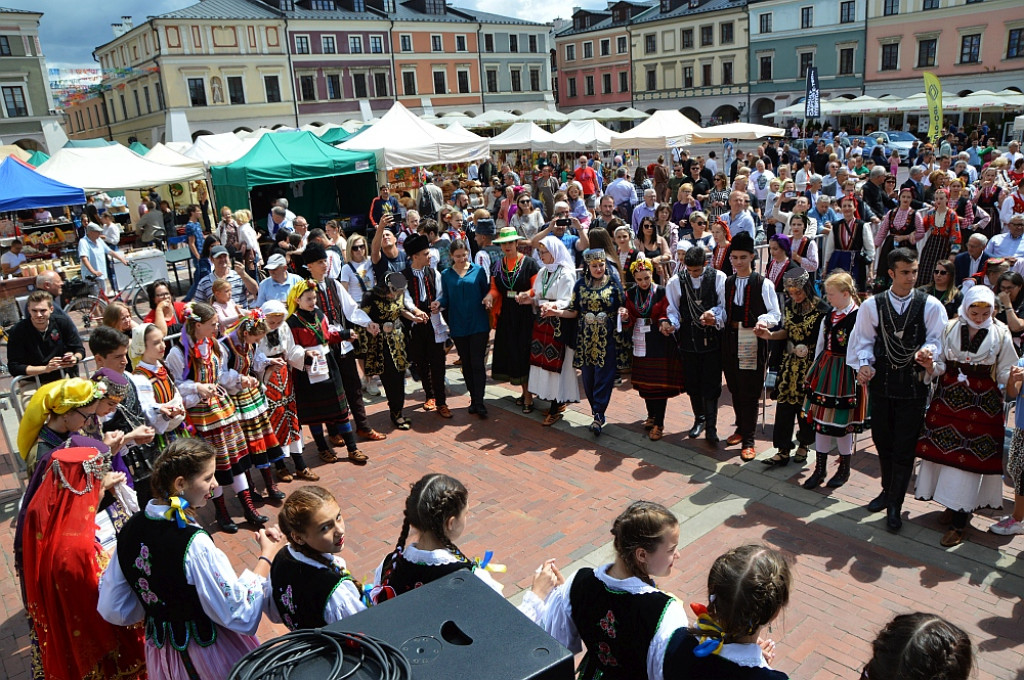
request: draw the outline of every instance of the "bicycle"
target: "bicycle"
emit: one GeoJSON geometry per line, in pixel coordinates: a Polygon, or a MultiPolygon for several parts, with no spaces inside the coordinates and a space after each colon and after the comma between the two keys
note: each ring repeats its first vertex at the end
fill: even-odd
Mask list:
{"type": "Polygon", "coordinates": [[[83,340],[87,338],[92,328],[102,324],[103,315],[109,303],[116,301],[125,304],[141,321],[148,314],[150,307],[146,285],[141,276],[139,266],[133,262],[127,263],[133,281],[112,297],[106,296],[100,278],[88,274],[67,284],[70,299],[64,310],[72,320],[83,340]]]}

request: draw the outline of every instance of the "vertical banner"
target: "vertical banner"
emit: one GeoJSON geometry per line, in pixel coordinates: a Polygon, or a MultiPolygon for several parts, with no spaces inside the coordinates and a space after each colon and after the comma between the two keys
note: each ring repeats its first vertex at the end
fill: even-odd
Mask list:
{"type": "Polygon", "coordinates": [[[817,68],[811,65],[807,70],[806,77],[805,110],[805,119],[811,119],[820,117],[821,113],[820,106],[820,92],[817,68]]]}
{"type": "Polygon", "coordinates": [[[929,115],[928,140],[937,145],[940,134],[943,119],[942,108],[942,90],[940,81],[932,72],[923,72],[924,84],[929,115]]]}

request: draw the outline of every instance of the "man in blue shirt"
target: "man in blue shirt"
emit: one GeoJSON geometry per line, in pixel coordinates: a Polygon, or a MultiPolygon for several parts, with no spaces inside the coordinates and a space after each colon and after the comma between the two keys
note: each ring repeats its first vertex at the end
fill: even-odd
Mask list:
{"type": "Polygon", "coordinates": [[[640,223],[643,218],[648,217],[656,219],[655,214],[657,206],[656,199],[656,191],[652,188],[645,189],[643,194],[644,202],[633,209],[631,223],[632,229],[634,234],[638,233],[640,223]]]}
{"type": "Polygon", "coordinates": [[[128,262],[122,253],[111,250],[108,244],[101,237],[104,228],[94,223],[88,223],[86,231],[86,238],[79,240],[78,252],[81,264],[91,276],[96,278],[98,284],[104,286],[104,292],[110,292],[111,288],[109,279],[107,257],[113,257],[127,266],[128,262]]]}
{"type": "Polygon", "coordinates": [[[268,260],[264,268],[270,276],[259,283],[257,298],[253,307],[260,307],[269,300],[286,301],[288,293],[293,284],[301,281],[301,277],[288,271],[284,256],[280,254],[274,254],[268,260]]]}
{"type": "Polygon", "coordinates": [[[990,240],[984,252],[991,258],[1016,257],[1024,257],[1024,220],[1024,214],[1014,214],[1007,224],[1008,231],[994,236],[990,240]]]}
{"type": "Polygon", "coordinates": [[[630,215],[637,197],[634,186],[627,177],[627,172],[625,167],[619,167],[616,172],[616,179],[610,183],[605,191],[605,195],[613,198],[616,212],[621,216],[630,215]]]}

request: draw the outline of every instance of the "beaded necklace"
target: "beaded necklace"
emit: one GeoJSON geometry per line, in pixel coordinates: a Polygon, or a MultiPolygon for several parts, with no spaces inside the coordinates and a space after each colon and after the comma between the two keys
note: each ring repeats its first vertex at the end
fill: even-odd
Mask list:
{"type": "Polygon", "coordinates": [[[653,305],[654,294],[656,289],[656,284],[652,283],[647,292],[646,299],[642,300],[644,291],[637,285],[631,294],[635,293],[634,302],[641,318],[648,318],[650,315],[650,311],[653,305]]]}
{"type": "Polygon", "coordinates": [[[312,314],[314,315],[314,322],[311,323],[306,320],[301,313],[297,313],[295,316],[304,327],[311,332],[321,345],[327,344],[327,339],[322,329],[322,324],[316,322],[315,310],[312,314]]]}
{"type": "Polygon", "coordinates": [[[524,261],[525,257],[521,256],[517,256],[515,265],[510,272],[506,265],[507,258],[502,258],[499,273],[500,279],[503,285],[509,290],[513,290],[524,261]]]}

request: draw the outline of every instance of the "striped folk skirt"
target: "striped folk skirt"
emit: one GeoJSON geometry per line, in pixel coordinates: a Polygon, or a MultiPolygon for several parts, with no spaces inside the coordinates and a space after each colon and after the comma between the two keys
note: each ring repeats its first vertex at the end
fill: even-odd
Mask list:
{"type": "MultiPolygon", "coordinates": [[[[271,423],[269,407],[259,386],[250,388],[243,388],[232,397],[249,450],[253,465],[264,468],[270,461],[267,452],[280,446],[271,423]]],[[[277,449],[275,460],[280,458],[284,455],[277,449]]]]}
{"type": "Polygon", "coordinates": [[[296,404],[291,377],[291,369],[285,365],[268,370],[265,374],[264,379],[265,396],[269,408],[270,422],[279,445],[285,446],[301,438],[301,430],[297,414],[296,404]]]}
{"type": "Polygon", "coordinates": [[[234,476],[241,474],[252,465],[243,431],[232,400],[223,390],[219,389],[210,399],[187,409],[188,418],[195,428],[197,435],[212,445],[216,453],[216,479],[222,485],[231,485],[234,476]]]}
{"type": "Polygon", "coordinates": [[[804,403],[802,417],[814,425],[816,432],[829,436],[841,437],[851,433],[858,433],[870,427],[867,389],[856,381],[856,372],[846,364],[846,355],[825,351],[816,358],[807,374],[807,396],[804,403]]]}

